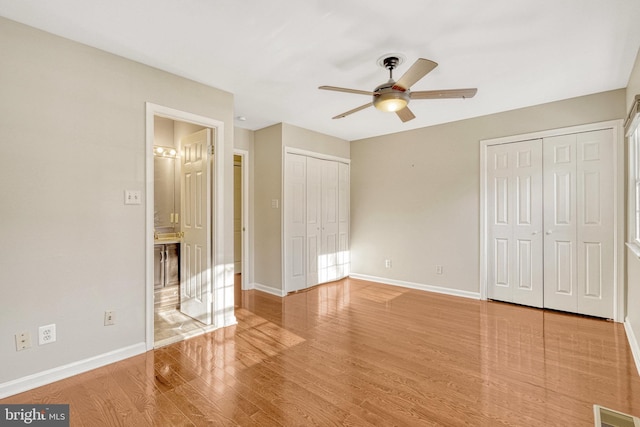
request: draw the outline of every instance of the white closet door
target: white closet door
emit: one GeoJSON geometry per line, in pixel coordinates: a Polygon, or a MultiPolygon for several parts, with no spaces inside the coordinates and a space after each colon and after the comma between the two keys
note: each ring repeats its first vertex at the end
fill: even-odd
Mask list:
{"type": "Polygon", "coordinates": [[[544,286],[545,290],[544,307],[577,313],[577,248],[576,197],[576,134],[546,138],[544,142],[544,204],[545,208],[544,219],[545,230],[544,255],[545,261],[544,286]]]}
{"type": "Polygon", "coordinates": [[[340,277],[338,273],[338,261],[339,207],[338,203],[339,197],[338,172],[338,162],[321,160],[321,167],[321,251],[319,271],[319,283],[335,280],[340,277]]]}
{"type": "Polygon", "coordinates": [[[306,207],[306,249],[307,253],[306,262],[306,277],[305,288],[320,283],[320,267],[322,263],[321,255],[322,231],[321,217],[322,193],[321,189],[322,185],[322,165],[323,161],[312,157],[307,157],[307,168],[306,191],[307,196],[306,207]]]}
{"type": "Polygon", "coordinates": [[[284,233],[285,239],[284,261],[285,281],[284,287],[286,292],[292,292],[344,277],[349,274],[350,259],[349,254],[349,165],[331,160],[325,160],[303,155],[287,153],[285,157],[284,233]]]}
{"type": "Polygon", "coordinates": [[[285,269],[285,291],[290,292],[306,288],[305,260],[306,256],[306,189],[307,173],[306,156],[287,154],[285,158],[285,201],[284,205],[285,211],[285,255],[284,259],[285,269]]]}
{"type": "Polygon", "coordinates": [[[613,282],[614,278],[613,241],[613,185],[612,130],[603,130],[592,132],[547,138],[544,142],[545,198],[545,307],[608,318],[613,317],[613,282]]]}
{"type": "Polygon", "coordinates": [[[542,307],[543,300],[542,251],[542,152],[541,139],[493,146],[487,148],[488,218],[488,268],[489,297],[493,299],[538,307],[542,307]]]}
{"type": "Polygon", "coordinates": [[[614,296],[614,234],[613,139],[612,129],[577,134],[577,205],[581,208],[577,209],[577,227],[578,245],[577,249],[578,265],[578,313],[608,318],[613,318],[614,296]]]}

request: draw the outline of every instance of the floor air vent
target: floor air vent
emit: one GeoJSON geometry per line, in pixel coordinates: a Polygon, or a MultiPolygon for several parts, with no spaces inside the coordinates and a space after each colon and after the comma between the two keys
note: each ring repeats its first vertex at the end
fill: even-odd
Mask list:
{"type": "Polygon", "coordinates": [[[594,405],[594,413],[595,427],[640,427],[640,418],[602,407],[598,405],[594,405]]]}

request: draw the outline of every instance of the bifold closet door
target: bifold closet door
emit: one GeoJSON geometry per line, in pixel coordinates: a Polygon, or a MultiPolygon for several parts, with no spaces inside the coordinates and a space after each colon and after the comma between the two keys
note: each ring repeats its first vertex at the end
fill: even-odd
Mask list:
{"type": "Polygon", "coordinates": [[[542,141],[539,139],[508,144],[495,145],[487,147],[487,226],[488,296],[492,299],[538,307],[543,307],[543,247],[542,224],[542,141]]]}
{"type": "Polygon", "coordinates": [[[320,159],[308,156],[287,153],[285,159],[284,233],[285,239],[284,267],[285,275],[285,292],[291,292],[344,277],[349,274],[349,165],[336,161],[320,159]]]}
{"type": "Polygon", "coordinates": [[[307,197],[306,193],[307,177],[307,158],[301,155],[287,154],[285,158],[285,191],[284,214],[285,228],[284,232],[285,250],[284,264],[285,278],[285,291],[290,292],[306,288],[306,240],[307,232],[306,211],[307,197]]]}
{"type": "Polygon", "coordinates": [[[552,137],[544,139],[544,180],[545,232],[544,255],[544,307],[608,318],[613,317],[613,284],[614,277],[613,240],[614,236],[613,219],[613,139],[611,130],[598,131],[552,137]]]}

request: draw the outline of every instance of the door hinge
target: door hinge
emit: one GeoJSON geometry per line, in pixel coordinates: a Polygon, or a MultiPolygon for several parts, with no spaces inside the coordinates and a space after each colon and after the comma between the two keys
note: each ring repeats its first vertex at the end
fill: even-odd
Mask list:
{"type": "Polygon", "coordinates": [[[211,145],[209,146],[208,147],[208,151],[209,155],[213,156],[215,154],[214,151],[214,147],[215,146],[211,145]]]}

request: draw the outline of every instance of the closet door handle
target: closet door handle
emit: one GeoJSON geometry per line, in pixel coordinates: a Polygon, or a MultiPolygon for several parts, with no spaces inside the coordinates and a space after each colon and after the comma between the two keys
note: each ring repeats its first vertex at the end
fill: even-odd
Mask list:
{"type": "Polygon", "coordinates": [[[540,231],[533,231],[532,234],[534,236],[540,233],[540,231]]]}
{"type": "Polygon", "coordinates": [[[547,235],[551,235],[553,232],[553,230],[547,230],[545,234],[547,235]]]}

